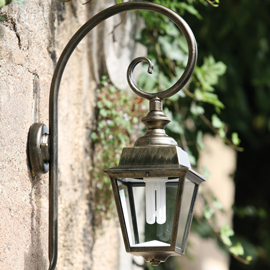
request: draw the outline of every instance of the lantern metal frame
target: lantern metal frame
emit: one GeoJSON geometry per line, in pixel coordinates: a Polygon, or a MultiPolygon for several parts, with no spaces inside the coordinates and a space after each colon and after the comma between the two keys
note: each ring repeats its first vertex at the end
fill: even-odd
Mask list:
{"type": "MultiPolygon", "coordinates": [[[[174,85],[168,89],[159,93],[146,93],[137,88],[133,80],[133,70],[139,62],[149,62],[149,73],[151,73],[153,67],[150,60],[142,57],[136,59],[129,65],[127,77],[131,88],[134,92],[150,101],[150,111],[148,115],[141,120],[149,127],[146,135],[138,139],[134,147],[142,148],[161,147],[176,147],[177,143],[171,138],[167,136],[164,129],[170,120],[162,113],[162,100],[171,96],[181,90],[188,81],[192,74],[197,60],[197,47],[195,38],[191,30],[185,21],[177,14],[168,8],[158,4],[138,1],[134,1],[120,4],[107,8],[96,15],[83,25],[73,36],[64,49],[56,65],[52,80],[50,89],[49,110],[49,133],[46,126],[41,123],[35,123],[30,127],[28,141],[28,150],[32,174],[38,176],[44,174],[49,170],[49,259],[50,263],[49,270],[53,270],[56,268],[58,252],[58,98],[61,79],[67,63],[74,50],[80,42],[92,29],[105,20],[119,13],[134,10],[146,10],[161,14],[169,18],[180,30],[186,38],[189,50],[188,61],[186,68],[180,79],[174,85]]],[[[181,165],[179,168],[170,169],[173,174],[177,175],[181,175],[185,172],[191,172],[190,168],[181,165]]],[[[113,175],[117,169],[112,169],[107,171],[108,174],[113,175]]],[[[156,175],[162,175],[161,166],[156,175]]],[[[156,170],[150,168],[147,170],[152,173],[156,170]]],[[[136,250],[131,251],[136,255],[136,250]]]]}
{"type": "MultiPolygon", "coordinates": [[[[142,146],[140,147],[130,147],[124,148],[120,159],[119,166],[104,170],[108,176],[110,176],[120,224],[126,251],[136,256],[141,256],[148,262],[155,266],[156,266],[161,262],[165,262],[167,258],[171,256],[184,255],[186,247],[189,232],[193,215],[194,208],[199,186],[206,179],[191,169],[187,153],[177,146],[156,146],[146,147],[142,146]],[[138,183],[144,184],[143,177],[163,177],[165,176],[171,178],[179,178],[175,206],[171,238],[172,241],[168,247],[156,247],[152,246],[146,247],[135,247],[131,246],[128,235],[124,215],[121,204],[116,180],[120,178],[136,178],[138,183]],[[188,178],[191,182],[195,184],[190,206],[182,244],[181,249],[177,245],[177,238],[180,219],[182,198],[184,187],[185,178],[188,178]]],[[[129,191],[129,195],[133,196],[132,191],[129,191]]],[[[134,210],[132,216],[136,215],[134,210]]]]}

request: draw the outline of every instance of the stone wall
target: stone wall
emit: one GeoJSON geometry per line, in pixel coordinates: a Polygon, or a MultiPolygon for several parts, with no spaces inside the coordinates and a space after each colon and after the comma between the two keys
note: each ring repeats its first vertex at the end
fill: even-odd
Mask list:
{"type": "MultiPolygon", "coordinates": [[[[27,156],[27,146],[28,130],[32,123],[39,122],[48,125],[49,88],[55,65],[65,45],[82,24],[99,11],[115,3],[113,0],[103,0],[93,1],[86,5],[82,5],[82,1],[73,1],[63,5],[57,0],[27,0],[23,8],[14,3],[1,9],[1,16],[6,17],[6,21],[0,23],[0,150],[0,269],[18,270],[48,269],[48,174],[41,177],[31,177],[27,156]]],[[[91,147],[90,136],[95,118],[94,112],[95,104],[95,89],[100,76],[108,72],[113,77],[119,79],[115,72],[116,61],[129,63],[137,52],[134,42],[122,38],[132,27],[130,19],[114,33],[118,38],[110,34],[113,26],[121,21],[123,15],[120,15],[100,26],[87,36],[75,50],[66,68],[62,81],[59,98],[59,250],[58,269],[119,269],[119,232],[115,220],[105,221],[94,231],[93,199],[94,195],[89,169],[94,154],[91,147]],[[104,247],[109,241],[111,248],[108,255],[104,257],[104,247]],[[133,50],[127,50],[131,45],[133,50]],[[121,54],[122,49],[127,52],[121,54]]],[[[126,70],[128,66],[118,63],[121,68],[126,70]]],[[[120,81],[119,86],[125,77],[124,72],[120,81]]]]}
{"type": "Polygon", "coordinates": [[[34,122],[41,122],[48,123],[48,108],[49,86],[54,66],[51,57],[53,48],[54,32],[54,17],[53,5],[47,1],[28,1],[24,9],[15,4],[9,6],[2,9],[0,13],[8,19],[0,24],[0,129],[0,214],[0,268],[13,270],[24,269],[48,269],[47,221],[48,217],[48,180],[47,176],[39,178],[31,178],[27,157],[27,138],[30,125],[34,122]]]}

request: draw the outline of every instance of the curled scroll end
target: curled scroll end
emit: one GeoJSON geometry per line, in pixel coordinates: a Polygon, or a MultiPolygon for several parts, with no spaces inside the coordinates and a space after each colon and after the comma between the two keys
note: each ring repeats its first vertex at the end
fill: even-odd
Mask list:
{"type": "Polygon", "coordinates": [[[152,74],[153,72],[154,65],[151,60],[145,57],[139,57],[135,59],[130,63],[130,64],[128,68],[128,75],[129,77],[133,77],[133,73],[135,68],[139,63],[144,62],[149,64],[148,69],[148,73],[152,74]]]}
{"type": "Polygon", "coordinates": [[[133,73],[135,68],[139,63],[143,62],[148,63],[148,68],[147,72],[150,74],[154,73],[153,72],[154,65],[151,60],[145,57],[139,57],[135,59],[134,59],[130,64],[127,71],[127,79],[130,86],[133,91],[138,95],[142,97],[147,99],[151,99],[153,96],[153,94],[147,93],[139,89],[136,85],[133,78],[133,73]]]}
{"type": "Polygon", "coordinates": [[[149,62],[148,73],[151,74],[153,73],[154,65],[148,58],[149,62]]]}

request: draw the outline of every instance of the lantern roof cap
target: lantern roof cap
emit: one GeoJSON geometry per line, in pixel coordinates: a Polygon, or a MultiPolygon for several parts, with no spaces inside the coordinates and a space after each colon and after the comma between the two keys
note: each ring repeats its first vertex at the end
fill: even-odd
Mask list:
{"type": "Polygon", "coordinates": [[[108,169],[105,170],[105,173],[111,176],[119,176],[123,174],[123,173],[128,174],[126,177],[131,173],[137,175],[138,177],[159,176],[177,176],[180,172],[182,173],[188,171],[191,167],[187,153],[177,146],[152,146],[150,147],[129,147],[123,148],[119,164],[119,166],[108,169]]]}

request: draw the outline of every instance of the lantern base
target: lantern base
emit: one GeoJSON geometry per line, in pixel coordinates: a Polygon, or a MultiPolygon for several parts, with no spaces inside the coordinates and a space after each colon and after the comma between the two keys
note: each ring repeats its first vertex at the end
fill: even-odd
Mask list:
{"type": "Polygon", "coordinates": [[[152,266],[158,266],[160,263],[160,261],[158,260],[152,259],[150,262],[152,266]]]}
{"type": "Polygon", "coordinates": [[[161,263],[163,263],[171,256],[181,256],[181,254],[176,254],[173,252],[163,252],[165,253],[159,252],[153,252],[152,254],[148,252],[146,253],[142,253],[138,254],[133,252],[130,253],[134,255],[135,256],[142,256],[146,262],[151,263],[152,266],[157,266],[161,263]]]}

